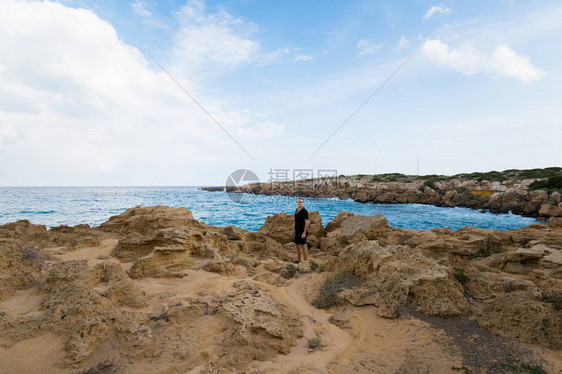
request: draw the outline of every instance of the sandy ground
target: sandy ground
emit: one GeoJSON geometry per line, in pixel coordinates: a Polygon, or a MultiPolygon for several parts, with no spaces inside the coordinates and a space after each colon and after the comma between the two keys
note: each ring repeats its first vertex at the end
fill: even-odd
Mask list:
{"type": "Polygon", "coordinates": [[[51,333],[17,343],[12,347],[8,349],[0,349],[0,373],[11,374],[21,373],[30,374],[59,373],[71,373],[72,371],[55,368],[54,365],[58,359],[64,355],[64,340],[56,335],[51,333]]]}
{"type": "MultiPolygon", "coordinates": [[[[259,288],[267,292],[273,299],[289,308],[300,316],[303,324],[303,336],[287,355],[278,355],[271,361],[254,361],[246,371],[249,373],[455,373],[452,367],[462,367],[463,357],[459,348],[445,331],[419,319],[386,319],[378,316],[375,306],[354,307],[344,306],[328,312],[314,307],[309,303],[321,283],[322,275],[313,273],[297,277],[286,287],[277,287],[261,282],[255,282],[259,288]],[[332,324],[329,319],[337,311],[348,320],[341,328],[332,324]],[[323,347],[312,351],[308,348],[308,339],[319,337],[323,347]]],[[[150,314],[164,301],[169,303],[196,295],[224,296],[234,290],[233,283],[239,281],[240,277],[226,277],[210,272],[187,269],[185,278],[147,278],[134,281],[149,296],[149,303],[143,310],[150,314]]],[[[76,373],[71,369],[59,369],[54,366],[57,359],[63,355],[64,339],[49,333],[41,336],[23,341],[8,349],[0,348],[0,373],[76,373]]],[[[191,333],[196,346],[190,348],[195,351],[201,365],[194,368],[180,365],[168,366],[157,364],[147,359],[127,362],[127,373],[189,373],[212,372],[212,362],[208,362],[209,357],[216,357],[218,349],[213,332],[224,328],[210,315],[200,326],[194,326],[191,333]]],[[[0,303],[0,311],[12,315],[31,315],[42,312],[38,309],[43,296],[39,293],[39,285],[28,289],[17,291],[15,295],[0,303]]],[[[86,259],[91,266],[108,258],[118,263],[110,254],[118,239],[103,239],[100,246],[83,248],[72,252],[62,252],[57,246],[48,250],[59,260],[86,259]]],[[[536,353],[546,360],[545,367],[553,373],[562,373],[562,358],[560,353],[538,348],[536,353]]],[[[112,351],[115,342],[109,340],[100,345],[89,361],[94,362],[117,358],[112,351]]],[[[122,264],[126,271],[131,264],[122,264]]]]}

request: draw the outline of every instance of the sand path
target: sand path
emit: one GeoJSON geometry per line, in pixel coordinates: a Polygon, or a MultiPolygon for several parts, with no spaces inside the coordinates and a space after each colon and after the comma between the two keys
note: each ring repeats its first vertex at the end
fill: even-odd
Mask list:
{"type": "Polygon", "coordinates": [[[345,351],[352,343],[352,338],[350,334],[329,322],[330,314],[323,310],[317,309],[308,302],[301,291],[309,288],[307,283],[314,282],[318,277],[314,275],[298,279],[287,287],[275,287],[265,283],[257,282],[264,290],[268,291],[273,298],[301,316],[301,320],[303,324],[303,336],[288,355],[278,355],[272,361],[260,362],[254,362],[248,369],[257,369],[261,372],[270,373],[278,372],[319,373],[326,373],[331,362],[345,351]],[[308,340],[318,336],[324,346],[321,350],[309,351],[308,340]]]}

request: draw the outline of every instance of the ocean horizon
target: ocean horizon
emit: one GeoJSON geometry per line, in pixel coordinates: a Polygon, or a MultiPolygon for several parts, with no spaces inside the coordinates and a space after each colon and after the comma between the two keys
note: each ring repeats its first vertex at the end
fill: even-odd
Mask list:
{"type": "MultiPolygon", "coordinates": [[[[261,195],[252,196],[253,201],[243,204],[233,201],[225,191],[212,192],[201,190],[201,186],[10,186],[0,188],[0,224],[26,219],[35,224],[43,224],[50,228],[61,225],[73,226],[80,224],[98,225],[129,208],[137,206],[166,205],[172,207],[185,207],[191,210],[195,218],[208,224],[223,226],[234,225],[250,231],[257,231],[263,224],[268,216],[283,212],[290,214],[296,209],[296,197],[276,195],[271,196],[261,195]]],[[[324,226],[341,211],[364,215],[384,214],[391,226],[400,228],[425,229],[448,227],[453,230],[466,226],[499,230],[517,229],[540,221],[533,218],[519,216],[511,213],[498,214],[460,207],[449,208],[418,204],[380,204],[355,202],[351,199],[341,200],[337,198],[305,198],[305,207],[310,211],[319,211],[324,226]]]]}

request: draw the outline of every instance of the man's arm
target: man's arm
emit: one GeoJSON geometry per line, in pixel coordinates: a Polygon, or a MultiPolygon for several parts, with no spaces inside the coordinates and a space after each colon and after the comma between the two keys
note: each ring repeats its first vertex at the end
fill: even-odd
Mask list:
{"type": "Polygon", "coordinates": [[[305,219],[305,225],[304,230],[302,236],[303,239],[306,236],[310,222],[310,220],[309,219],[305,219]]]}

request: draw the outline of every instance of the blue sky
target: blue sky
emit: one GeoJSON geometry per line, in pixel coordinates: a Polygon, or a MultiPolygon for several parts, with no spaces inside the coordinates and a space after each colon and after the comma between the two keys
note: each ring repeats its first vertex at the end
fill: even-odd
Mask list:
{"type": "Polygon", "coordinates": [[[3,0],[0,4],[0,104],[0,185],[222,185],[232,170],[250,168],[265,182],[270,169],[335,169],[340,174],[401,172],[415,175],[418,157],[420,174],[442,174],[562,165],[562,63],[562,3],[554,1],[347,1],[278,2],[250,1],[75,1],[43,2],[3,0]],[[365,106],[310,159],[311,155],[407,58],[412,57],[365,106]],[[241,149],[149,56],[153,56],[245,149],[241,149]]]}

